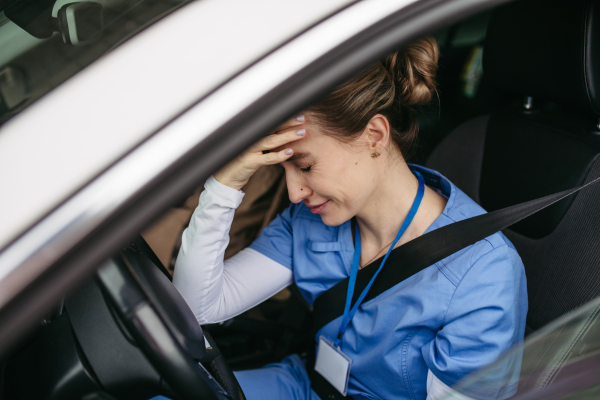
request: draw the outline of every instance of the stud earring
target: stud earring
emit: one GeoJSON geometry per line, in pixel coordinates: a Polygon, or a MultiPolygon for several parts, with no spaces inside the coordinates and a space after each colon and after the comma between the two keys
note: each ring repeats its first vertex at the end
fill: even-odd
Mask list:
{"type": "Polygon", "coordinates": [[[372,153],[371,156],[372,158],[376,158],[381,155],[379,154],[381,153],[376,152],[372,153]]]}

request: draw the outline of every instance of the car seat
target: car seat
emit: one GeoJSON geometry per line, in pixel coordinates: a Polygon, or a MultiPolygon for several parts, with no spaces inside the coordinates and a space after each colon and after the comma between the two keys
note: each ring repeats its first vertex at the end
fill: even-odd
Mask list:
{"type": "MultiPolygon", "coordinates": [[[[449,134],[433,152],[426,163],[428,167],[438,170],[487,210],[491,211],[580,185],[600,175],[600,128],[598,124],[600,109],[600,3],[589,0],[526,0],[512,3],[495,10],[489,23],[483,61],[484,73],[500,89],[525,96],[523,105],[517,108],[506,108],[468,121],[449,134]]],[[[516,247],[524,262],[528,284],[529,308],[527,323],[528,333],[536,330],[554,319],[600,295],[600,188],[596,185],[548,208],[507,229],[505,233],[516,247]]]]}
{"type": "MultiPolygon", "coordinates": [[[[426,165],[441,172],[487,210],[491,211],[578,186],[600,176],[600,95],[600,3],[593,0],[525,0],[511,3],[494,10],[488,28],[483,59],[484,74],[498,89],[523,96],[523,102],[521,106],[504,108],[464,123],[447,136],[431,154],[426,165]]],[[[514,225],[504,232],[516,247],[524,263],[527,279],[529,305],[526,334],[532,333],[552,321],[600,295],[600,186],[595,185],[514,225]]],[[[586,349],[583,341],[592,324],[598,325],[598,312],[591,312],[594,321],[584,321],[576,329],[564,330],[564,334],[525,348],[519,388],[520,393],[545,387],[567,375],[565,367],[578,355],[573,349],[586,349]]]]}

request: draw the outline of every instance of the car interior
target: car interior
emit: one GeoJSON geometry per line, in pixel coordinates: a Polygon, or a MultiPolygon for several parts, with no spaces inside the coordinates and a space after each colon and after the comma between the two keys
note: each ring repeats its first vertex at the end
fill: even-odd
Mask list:
{"type": "MultiPolygon", "coordinates": [[[[438,74],[438,99],[418,109],[421,139],[409,161],[437,170],[490,212],[584,184],[600,176],[600,2],[591,0],[518,0],[471,17],[434,34],[441,51],[438,74]]],[[[175,206],[104,264],[97,275],[64,299],[12,353],[0,369],[0,400],[37,398],[56,399],[147,399],[160,394],[172,398],[199,397],[245,399],[232,371],[260,367],[295,352],[305,357],[311,346],[311,306],[293,285],[244,314],[218,324],[201,326],[170,281],[178,248],[178,239],[196,205],[200,189],[190,187],[191,199],[175,206]],[[201,385],[179,350],[184,349],[207,372],[201,385]],[[172,335],[146,311],[152,304],[172,335]]],[[[517,249],[525,265],[529,300],[526,337],[535,337],[545,326],[600,296],[600,185],[594,185],[537,213],[503,231],[517,249]]],[[[518,395],[549,387],[570,371],[565,367],[583,353],[599,348],[590,345],[599,313],[595,312],[567,334],[544,342],[531,351],[525,349],[518,395]]],[[[289,204],[283,170],[278,165],[254,175],[245,203],[236,211],[228,257],[250,244],[264,226],[289,204]]],[[[36,96],[0,109],[0,123],[7,120],[36,96]]],[[[571,391],[600,386],[600,378],[571,391]]],[[[565,398],[567,391],[542,398],[565,398]]]]}

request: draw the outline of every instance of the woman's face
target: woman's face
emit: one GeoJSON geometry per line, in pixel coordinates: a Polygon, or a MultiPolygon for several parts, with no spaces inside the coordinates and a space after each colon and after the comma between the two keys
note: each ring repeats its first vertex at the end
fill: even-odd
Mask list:
{"type": "Polygon", "coordinates": [[[366,132],[350,144],[343,143],[321,132],[307,121],[305,128],[307,133],[305,138],[287,145],[294,151],[293,156],[281,164],[285,169],[288,189],[290,200],[294,203],[303,202],[310,208],[311,212],[319,214],[326,225],[335,226],[342,224],[357,214],[372,197],[382,172],[380,168],[384,160],[371,158],[372,150],[366,132]]]}

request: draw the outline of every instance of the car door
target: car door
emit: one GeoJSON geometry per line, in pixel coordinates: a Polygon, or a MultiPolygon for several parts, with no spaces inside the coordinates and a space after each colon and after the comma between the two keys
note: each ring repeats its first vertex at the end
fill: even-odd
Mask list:
{"type": "Polygon", "coordinates": [[[209,175],[274,126],[380,56],[420,36],[503,1],[448,0],[339,2],[318,8],[317,1],[310,13],[295,15],[297,24],[268,25],[276,17],[288,16],[293,7],[283,7],[261,17],[270,30],[255,29],[257,21],[246,18],[257,11],[242,2],[205,1],[189,4],[139,33],[5,123],[0,130],[0,161],[2,168],[2,187],[14,196],[3,199],[2,220],[7,222],[0,233],[0,349],[4,353],[56,300],[92,273],[98,264],[174,202],[181,199],[209,175]],[[220,24],[224,13],[231,19],[228,24],[220,24]]]}

